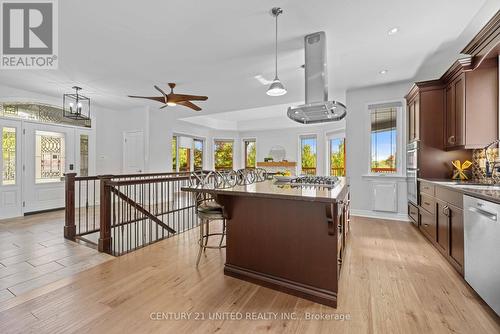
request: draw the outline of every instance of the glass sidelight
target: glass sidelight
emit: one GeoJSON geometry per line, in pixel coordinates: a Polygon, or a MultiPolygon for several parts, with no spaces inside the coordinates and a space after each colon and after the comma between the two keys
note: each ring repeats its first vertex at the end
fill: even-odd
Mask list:
{"type": "Polygon", "coordinates": [[[80,134],[80,171],[79,176],[88,176],[89,170],[89,136],[87,135],[82,134],[81,136],[80,134]]]}
{"type": "Polygon", "coordinates": [[[2,130],[2,141],[1,145],[2,149],[2,185],[16,185],[16,150],[17,146],[16,135],[16,128],[4,127],[2,130]]]}

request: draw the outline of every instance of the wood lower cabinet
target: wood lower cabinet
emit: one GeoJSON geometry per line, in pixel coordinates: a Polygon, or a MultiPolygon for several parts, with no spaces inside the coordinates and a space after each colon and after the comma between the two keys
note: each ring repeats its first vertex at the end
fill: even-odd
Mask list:
{"type": "Polygon", "coordinates": [[[437,199],[437,215],[436,213],[437,223],[436,244],[441,251],[446,253],[450,250],[449,241],[450,216],[450,211],[449,207],[447,203],[437,199]]]}
{"type": "Polygon", "coordinates": [[[463,274],[464,258],[464,214],[463,209],[457,208],[450,205],[450,213],[449,242],[450,248],[449,255],[453,265],[457,268],[457,270],[463,274]]]}
{"type": "Polygon", "coordinates": [[[420,214],[420,224],[418,227],[422,233],[447,259],[461,275],[463,275],[464,253],[464,241],[463,206],[462,202],[463,196],[460,192],[436,185],[430,186],[429,182],[422,181],[419,185],[420,200],[418,209],[420,214]]]}
{"type": "Polygon", "coordinates": [[[434,241],[436,238],[436,222],[435,215],[428,212],[424,209],[420,209],[420,224],[419,228],[420,230],[429,240],[434,241]]]}

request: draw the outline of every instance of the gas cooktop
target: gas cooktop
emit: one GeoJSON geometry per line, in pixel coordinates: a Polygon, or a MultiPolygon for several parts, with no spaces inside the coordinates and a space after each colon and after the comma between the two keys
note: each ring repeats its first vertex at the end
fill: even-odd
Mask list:
{"type": "Polygon", "coordinates": [[[299,186],[317,186],[333,188],[334,187],[340,182],[339,178],[335,176],[300,176],[290,181],[291,184],[299,186]]]}

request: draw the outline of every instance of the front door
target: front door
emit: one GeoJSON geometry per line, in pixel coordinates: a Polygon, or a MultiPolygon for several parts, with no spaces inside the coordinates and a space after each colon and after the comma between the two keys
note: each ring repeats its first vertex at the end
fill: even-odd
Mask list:
{"type": "Polygon", "coordinates": [[[0,136],[1,134],[0,146],[0,219],[3,219],[22,215],[22,156],[21,152],[22,144],[22,130],[21,121],[7,120],[0,118],[0,136]]]}
{"type": "Polygon", "coordinates": [[[57,208],[63,208],[65,204],[64,200],[65,196],[63,177],[65,173],[76,172],[75,160],[75,129],[68,127],[25,122],[24,128],[25,132],[24,139],[25,155],[24,166],[25,172],[24,183],[24,212],[27,213],[40,211],[57,208]]]}
{"type": "Polygon", "coordinates": [[[124,132],[123,167],[123,172],[126,174],[132,174],[141,173],[144,171],[145,159],[144,136],[143,131],[130,131],[124,132]]]}

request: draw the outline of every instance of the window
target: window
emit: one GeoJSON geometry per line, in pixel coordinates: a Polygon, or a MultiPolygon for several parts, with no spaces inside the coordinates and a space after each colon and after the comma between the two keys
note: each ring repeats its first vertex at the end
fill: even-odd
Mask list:
{"type": "Polygon", "coordinates": [[[173,171],[177,171],[177,136],[173,136],[172,139],[172,169],[173,171]]]}
{"type": "Polygon", "coordinates": [[[214,162],[215,170],[229,170],[233,169],[233,140],[214,140],[214,162]]]}
{"type": "Polygon", "coordinates": [[[36,154],[35,158],[36,170],[36,178],[35,183],[59,182],[65,171],[65,139],[63,134],[59,133],[39,131],[36,131],[36,154]]]}
{"type": "Polygon", "coordinates": [[[80,135],[80,176],[88,176],[88,172],[89,172],[88,168],[89,156],[89,139],[88,135],[82,135],[84,134],[80,135]]]}
{"type": "Polygon", "coordinates": [[[370,169],[372,173],[397,173],[397,117],[398,109],[401,103],[393,104],[377,105],[369,106],[371,134],[371,156],[370,169]]]}
{"type": "Polygon", "coordinates": [[[198,139],[194,139],[194,170],[202,170],[203,168],[203,158],[204,144],[203,140],[198,139]]]}
{"type": "Polygon", "coordinates": [[[191,149],[184,147],[180,147],[179,145],[178,149],[179,167],[179,171],[182,172],[190,171],[191,161],[191,149]]]}
{"type": "Polygon", "coordinates": [[[256,166],[256,141],[254,140],[244,140],[244,146],[245,168],[255,168],[256,166]]]}
{"type": "Polygon", "coordinates": [[[329,156],[330,176],[345,176],[345,151],[346,153],[345,146],[345,138],[330,138],[329,141],[329,156]]]}
{"type": "Polygon", "coordinates": [[[300,148],[301,164],[301,168],[302,174],[312,175],[316,175],[317,161],[317,141],[316,136],[300,136],[300,148]]]}
{"type": "Polygon", "coordinates": [[[6,127],[2,129],[2,159],[3,163],[2,184],[5,185],[15,185],[16,183],[16,128],[10,128],[6,127]]]}

